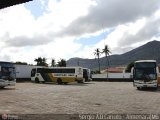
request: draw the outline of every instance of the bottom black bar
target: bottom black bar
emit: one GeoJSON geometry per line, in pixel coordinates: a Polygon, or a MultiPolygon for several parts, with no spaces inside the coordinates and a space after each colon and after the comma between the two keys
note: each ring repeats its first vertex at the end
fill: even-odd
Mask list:
{"type": "Polygon", "coordinates": [[[0,120],[160,120],[160,114],[23,114],[19,115],[15,114],[1,114],[0,116],[0,120]]]}

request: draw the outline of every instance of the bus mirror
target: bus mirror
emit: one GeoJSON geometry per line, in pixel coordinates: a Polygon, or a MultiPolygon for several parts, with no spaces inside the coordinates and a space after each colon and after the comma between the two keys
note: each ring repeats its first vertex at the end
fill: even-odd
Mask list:
{"type": "Polygon", "coordinates": [[[135,79],[135,69],[133,69],[133,79],[135,79]]]}

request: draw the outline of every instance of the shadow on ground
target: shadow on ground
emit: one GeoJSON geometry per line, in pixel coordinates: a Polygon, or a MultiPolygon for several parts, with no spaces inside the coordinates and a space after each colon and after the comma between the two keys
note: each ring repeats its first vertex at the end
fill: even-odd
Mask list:
{"type": "Polygon", "coordinates": [[[78,83],[74,83],[62,84],[58,84],[51,82],[47,82],[45,83],[32,83],[35,84],[39,85],[38,84],[40,85],[44,84],[45,85],[52,85],[65,86],[87,86],[91,84],[96,84],[92,82],[78,83]]]}
{"type": "Polygon", "coordinates": [[[13,87],[15,88],[10,88],[4,87],[6,88],[0,88],[0,91],[9,90],[15,90],[17,88],[13,87]]]}
{"type": "Polygon", "coordinates": [[[138,91],[140,91],[153,92],[160,92],[160,87],[159,85],[158,89],[152,88],[142,88],[138,91]]]}

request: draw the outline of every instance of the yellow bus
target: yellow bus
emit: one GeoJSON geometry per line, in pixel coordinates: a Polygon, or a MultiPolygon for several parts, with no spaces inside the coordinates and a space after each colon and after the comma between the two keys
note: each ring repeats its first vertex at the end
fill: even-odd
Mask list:
{"type": "Polygon", "coordinates": [[[43,67],[45,68],[35,68],[31,70],[31,81],[36,83],[43,82],[41,83],[49,82],[53,82],[59,84],[66,84],[71,82],[75,82],[82,83],[84,82],[83,75],[83,68],[81,67],[49,67],[47,68],[43,67]]]}

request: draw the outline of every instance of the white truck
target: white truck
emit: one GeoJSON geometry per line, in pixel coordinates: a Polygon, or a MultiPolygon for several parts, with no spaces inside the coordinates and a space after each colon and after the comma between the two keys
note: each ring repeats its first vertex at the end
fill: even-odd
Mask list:
{"type": "Polygon", "coordinates": [[[34,68],[39,68],[43,66],[26,65],[16,64],[13,66],[15,66],[16,74],[16,79],[19,81],[29,80],[30,82],[31,78],[31,70],[34,68]]]}

